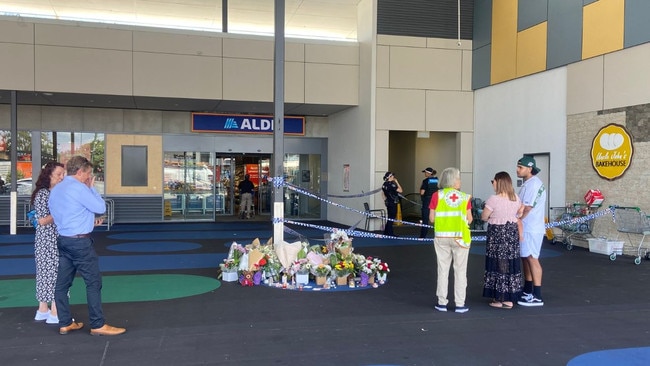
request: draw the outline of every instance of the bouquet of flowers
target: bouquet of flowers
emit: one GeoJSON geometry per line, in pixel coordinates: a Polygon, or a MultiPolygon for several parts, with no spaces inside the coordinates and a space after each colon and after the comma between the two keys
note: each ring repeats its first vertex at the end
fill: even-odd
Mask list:
{"type": "Polygon", "coordinates": [[[385,274],[389,272],[390,272],[390,270],[388,264],[385,262],[383,262],[377,258],[376,259],[378,264],[377,265],[377,272],[380,274],[385,274]]]}
{"type": "Polygon", "coordinates": [[[260,246],[259,249],[264,255],[255,265],[256,269],[264,272],[268,275],[273,275],[279,273],[282,266],[276,254],[272,245],[267,245],[265,246],[260,246]]]}
{"type": "Polygon", "coordinates": [[[328,244],[330,254],[331,253],[336,251],[344,256],[350,255],[352,251],[352,239],[348,237],[347,232],[340,230],[335,230],[330,236],[330,240],[328,244]]]}
{"type": "Polygon", "coordinates": [[[311,269],[313,275],[319,277],[324,277],[328,276],[331,272],[333,268],[329,265],[321,263],[320,265],[314,266],[311,269]]]}
{"type": "Polygon", "coordinates": [[[244,257],[248,250],[243,246],[235,242],[234,241],[231,245],[228,256],[220,265],[222,272],[234,272],[238,271],[240,265],[243,257],[244,257]]]}
{"type": "Polygon", "coordinates": [[[226,258],[223,263],[219,264],[222,272],[234,272],[238,270],[239,264],[235,259],[230,258],[226,258]]]}
{"type": "Polygon", "coordinates": [[[365,257],[362,255],[355,255],[355,265],[357,272],[366,274],[370,276],[375,275],[378,271],[378,266],[381,261],[377,258],[370,257],[365,257]]]}
{"type": "Polygon", "coordinates": [[[355,272],[355,266],[353,262],[351,261],[345,260],[341,260],[335,264],[333,269],[337,277],[346,277],[355,272]]]}
{"type": "Polygon", "coordinates": [[[295,274],[304,274],[309,273],[310,269],[312,268],[312,264],[309,260],[305,258],[301,258],[293,262],[289,270],[292,275],[295,274]]]}

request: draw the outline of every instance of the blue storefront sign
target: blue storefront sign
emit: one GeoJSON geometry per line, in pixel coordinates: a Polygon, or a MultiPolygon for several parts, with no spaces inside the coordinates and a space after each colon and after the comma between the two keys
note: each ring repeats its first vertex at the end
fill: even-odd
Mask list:
{"type": "MultiPolygon", "coordinates": [[[[228,115],[224,114],[192,113],[192,132],[232,133],[265,134],[272,134],[274,130],[274,123],[273,116],[265,115],[228,115]]],[[[305,132],[305,117],[284,117],[284,135],[299,135],[304,136],[305,132]]]]}

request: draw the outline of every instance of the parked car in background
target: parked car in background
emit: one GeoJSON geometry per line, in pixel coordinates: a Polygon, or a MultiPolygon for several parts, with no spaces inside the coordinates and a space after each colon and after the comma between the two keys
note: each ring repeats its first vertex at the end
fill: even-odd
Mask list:
{"type": "MultiPolygon", "coordinates": [[[[25,178],[23,179],[19,179],[16,183],[17,185],[16,190],[18,195],[30,195],[32,194],[32,190],[33,184],[32,178],[25,178]]],[[[11,183],[7,183],[4,187],[4,193],[8,195],[11,191],[11,183]]]]}

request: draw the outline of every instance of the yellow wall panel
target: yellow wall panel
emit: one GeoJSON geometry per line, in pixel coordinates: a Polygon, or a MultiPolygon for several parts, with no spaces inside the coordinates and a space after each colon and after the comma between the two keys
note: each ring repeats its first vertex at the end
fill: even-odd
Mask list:
{"type": "Polygon", "coordinates": [[[502,0],[493,2],[492,33],[491,56],[491,84],[493,84],[512,79],[516,77],[517,55],[516,57],[517,35],[517,16],[518,0],[502,0]]]}
{"type": "Polygon", "coordinates": [[[625,0],[601,0],[583,7],[583,38],[582,59],[586,59],[592,57],[622,49],[624,44],[624,12],[625,0]]]}
{"type": "Polygon", "coordinates": [[[517,77],[520,77],[538,72],[544,71],[546,67],[547,35],[547,21],[519,32],[517,39],[517,77]]]}
{"type": "Polygon", "coordinates": [[[106,145],[105,180],[106,194],[138,194],[142,195],[153,194],[162,195],[163,191],[162,182],[162,137],[150,135],[121,135],[109,134],[105,136],[106,145]],[[121,185],[122,148],[125,145],[147,146],[148,183],[148,187],[125,187],[121,185]]]}

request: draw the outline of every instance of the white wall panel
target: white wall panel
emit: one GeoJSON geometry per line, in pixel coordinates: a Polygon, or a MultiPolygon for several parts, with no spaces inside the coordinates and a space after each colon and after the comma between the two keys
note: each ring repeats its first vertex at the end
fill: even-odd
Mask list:
{"type": "Polygon", "coordinates": [[[227,58],[259,59],[262,60],[273,60],[274,54],[274,42],[269,40],[248,39],[236,38],[223,38],[223,56],[227,58]]]}
{"type": "Polygon", "coordinates": [[[449,132],[456,131],[472,131],[474,126],[473,123],[473,92],[449,91],[426,91],[426,131],[445,131],[449,132]]]}
{"type": "Polygon", "coordinates": [[[34,44],[34,24],[25,22],[15,21],[0,21],[0,42],[20,43],[29,44],[34,44]]]}
{"type": "Polygon", "coordinates": [[[425,90],[389,89],[377,88],[376,111],[376,129],[396,130],[405,131],[421,131],[425,130],[425,90]]]}
{"type": "Polygon", "coordinates": [[[359,100],[359,66],[355,65],[311,64],[313,63],[305,63],[305,103],[312,103],[333,104],[348,105],[357,105],[359,100]]]}
{"type": "Polygon", "coordinates": [[[34,90],[34,49],[33,45],[13,43],[0,43],[0,77],[2,89],[15,90],[34,90]]]}
{"type": "Polygon", "coordinates": [[[525,153],[549,153],[551,164],[549,175],[551,189],[550,206],[564,206],[566,152],[566,68],[558,68],[553,70],[507,82],[475,91],[474,100],[475,104],[474,192],[475,196],[485,199],[494,192],[488,182],[499,171],[506,171],[516,181],[516,162],[525,153]]]}
{"type": "Polygon", "coordinates": [[[228,58],[224,58],[223,63],[223,86],[224,90],[223,99],[229,100],[256,101],[273,101],[273,61],[267,60],[238,59],[228,58]]]}
{"type": "Polygon", "coordinates": [[[567,66],[567,114],[570,115],[591,111],[603,109],[603,64],[604,60],[603,56],[599,56],[580,62],[571,64],[567,66]]]}
{"type": "Polygon", "coordinates": [[[285,62],[285,102],[290,103],[304,103],[305,99],[305,64],[301,62],[285,62]]]}
{"type": "Polygon", "coordinates": [[[222,97],[222,67],[221,58],[196,56],[155,53],[133,52],[133,82],[134,94],[140,96],[149,96],[218,99],[222,97]]]}
{"type": "Polygon", "coordinates": [[[35,26],[35,44],[40,45],[65,46],[74,47],[83,47],[101,49],[121,50],[130,51],[133,49],[132,44],[132,31],[84,26],[78,26],[43,24],[37,23],[35,26]]]}
{"type": "Polygon", "coordinates": [[[359,65],[359,49],[356,44],[344,45],[314,44],[305,44],[305,62],[312,63],[340,64],[349,65],[359,65]]]}
{"type": "Polygon", "coordinates": [[[608,54],[604,56],[604,109],[618,108],[619,107],[643,104],[650,102],[650,73],[648,69],[650,58],[650,43],[608,54]]]}
{"type": "Polygon", "coordinates": [[[36,45],[35,50],[35,89],[38,90],[80,93],[124,95],[132,95],[132,53],[128,51],[108,50],[70,47],[44,46],[36,45]]]}
{"type": "Polygon", "coordinates": [[[462,66],[461,59],[462,51],[456,50],[434,49],[399,47],[391,47],[390,54],[390,84],[391,88],[407,88],[426,89],[449,90],[459,90],[461,87],[461,76],[462,66]]]}
{"type": "Polygon", "coordinates": [[[133,31],[133,47],[134,51],[191,55],[202,56],[222,56],[222,38],[218,37],[204,37],[195,35],[183,34],[177,34],[157,32],[149,32],[133,31]]]}

